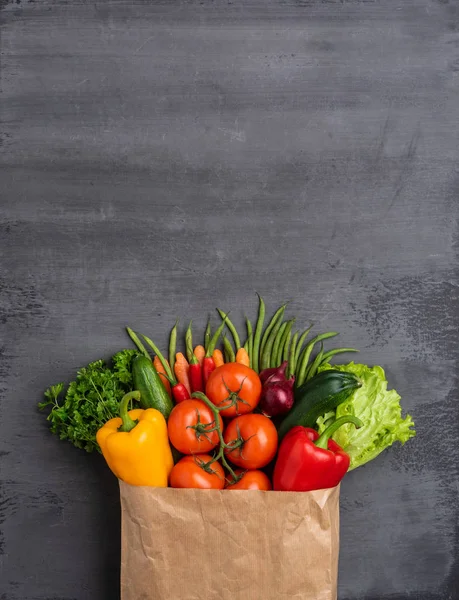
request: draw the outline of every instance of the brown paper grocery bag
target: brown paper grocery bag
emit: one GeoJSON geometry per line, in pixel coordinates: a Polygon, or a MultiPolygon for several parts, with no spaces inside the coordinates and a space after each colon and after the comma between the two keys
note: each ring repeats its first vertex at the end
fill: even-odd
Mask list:
{"type": "Polygon", "coordinates": [[[336,600],[339,545],[339,488],[302,493],[289,492],[231,491],[136,487],[120,482],[122,521],[121,600],[336,600]]]}

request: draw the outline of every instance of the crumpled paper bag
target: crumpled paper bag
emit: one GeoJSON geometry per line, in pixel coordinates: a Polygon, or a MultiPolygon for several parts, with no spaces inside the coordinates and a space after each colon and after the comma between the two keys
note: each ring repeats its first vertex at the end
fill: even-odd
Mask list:
{"type": "Polygon", "coordinates": [[[121,600],[336,600],[339,545],[339,488],[300,493],[292,492],[228,491],[140,487],[132,486],[120,481],[122,521],[121,576],[121,600]]]}

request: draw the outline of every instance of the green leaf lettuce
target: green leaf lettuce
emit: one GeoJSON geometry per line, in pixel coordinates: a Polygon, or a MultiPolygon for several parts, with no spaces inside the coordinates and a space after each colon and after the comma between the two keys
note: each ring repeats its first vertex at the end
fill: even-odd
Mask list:
{"type": "Polygon", "coordinates": [[[322,364],[318,372],[331,369],[355,373],[364,384],[352,394],[349,399],[340,405],[335,412],[329,413],[318,419],[317,423],[319,432],[324,431],[326,422],[333,418],[338,418],[349,414],[358,417],[365,424],[360,429],[356,429],[352,424],[346,424],[336,431],[332,437],[351,457],[350,470],[354,469],[374,459],[384,450],[397,441],[403,444],[411,438],[415,436],[414,423],[410,415],[403,419],[401,414],[400,395],[394,390],[387,390],[387,382],[384,370],[379,366],[370,367],[366,365],[351,363],[343,365],[322,364]]]}

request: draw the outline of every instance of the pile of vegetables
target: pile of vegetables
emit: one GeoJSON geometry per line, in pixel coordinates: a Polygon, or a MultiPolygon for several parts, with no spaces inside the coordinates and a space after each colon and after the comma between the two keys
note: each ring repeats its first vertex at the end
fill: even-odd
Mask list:
{"type": "Polygon", "coordinates": [[[116,354],[108,365],[101,359],[80,370],[61,400],[64,384],[50,386],[39,408],[48,410],[51,432],[81,448],[101,451],[116,477],[133,485],[143,485],[237,490],[242,489],[305,491],[336,486],[347,472],[372,460],[396,441],[403,443],[415,435],[411,416],[402,417],[399,394],[394,390],[388,391],[384,369],[352,363],[331,366],[331,359],[342,352],[358,352],[353,348],[333,348],[325,352],[323,342],[339,334],[332,332],[321,333],[308,339],[312,326],[303,331],[294,331],[295,318],[285,319],[286,304],[279,307],[267,322],[265,302],[259,297],[258,314],[254,324],[247,318],[244,344],[228,314],[218,309],[220,323],[214,332],[208,322],[201,344],[193,345],[192,322],[185,333],[184,352],[177,348],[177,322],[171,330],[167,355],[163,354],[151,338],[128,327],[127,332],[135,347],[116,354]]]}

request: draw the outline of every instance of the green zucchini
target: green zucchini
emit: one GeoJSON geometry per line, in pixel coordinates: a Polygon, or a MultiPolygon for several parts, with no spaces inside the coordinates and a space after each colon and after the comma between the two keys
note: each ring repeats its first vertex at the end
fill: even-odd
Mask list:
{"type": "Polygon", "coordinates": [[[167,419],[173,407],[172,401],[150,359],[142,355],[137,355],[132,362],[133,389],[137,390],[141,393],[140,404],[143,409],[154,408],[160,411],[166,419],[167,419]]]}
{"type": "Polygon", "coordinates": [[[298,388],[295,392],[295,402],[292,408],[280,425],[278,433],[280,440],[293,427],[299,425],[306,427],[314,427],[317,419],[324,414],[335,409],[338,405],[347,400],[352,393],[363,384],[353,373],[334,370],[326,370],[316,375],[298,388]]]}

